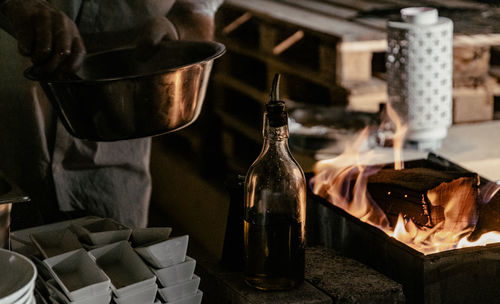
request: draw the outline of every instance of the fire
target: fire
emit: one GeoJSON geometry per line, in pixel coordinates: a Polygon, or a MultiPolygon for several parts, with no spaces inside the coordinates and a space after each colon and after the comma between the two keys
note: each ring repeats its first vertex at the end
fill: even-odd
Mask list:
{"type": "MultiPolygon", "coordinates": [[[[367,190],[368,178],[379,171],[382,165],[367,165],[373,155],[373,151],[361,151],[364,143],[369,136],[369,129],[364,129],[353,143],[347,146],[343,154],[335,158],[321,161],[316,164],[314,170],[316,174],[311,181],[314,193],[326,199],[336,206],[343,209],[355,217],[380,229],[388,235],[425,254],[429,254],[459,248],[477,246],[500,242],[500,232],[495,231],[484,233],[475,241],[470,241],[469,237],[474,230],[478,215],[475,203],[474,192],[470,191],[474,186],[474,180],[465,178],[459,178],[450,183],[443,183],[434,189],[428,191],[427,195],[431,205],[442,209],[444,218],[439,222],[429,227],[417,225],[403,214],[399,214],[396,224],[392,226],[387,216],[370,195],[367,190]]],[[[406,127],[399,120],[393,109],[388,106],[388,113],[397,127],[394,137],[395,170],[403,170],[402,149],[406,127]]],[[[499,190],[498,186],[486,185],[479,197],[486,202],[499,190]]]]}
{"type": "Polygon", "coordinates": [[[402,150],[404,142],[405,135],[407,130],[407,126],[403,123],[390,103],[386,103],[386,112],[389,119],[394,122],[395,128],[394,138],[393,142],[394,158],[395,169],[400,170],[404,169],[404,163],[402,155],[402,150]]]}

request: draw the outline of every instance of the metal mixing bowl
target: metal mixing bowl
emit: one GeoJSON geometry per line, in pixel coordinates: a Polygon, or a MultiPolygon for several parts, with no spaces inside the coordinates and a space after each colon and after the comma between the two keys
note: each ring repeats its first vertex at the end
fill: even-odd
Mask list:
{"type": "Polygon", "coordinates": [[[10,214],[12,207],[12,203],[26,202],[30,200],[30,198],[22,193],[12,182],[8,181],[6,177],[0,172],[0,248],[9,249],[10,229],[10,214]]]}
{"type": "Polygon", "coordinates": [[[130,48],[108,51],[89,55],[85,58],[81,70],[74,79],[49,79],[37,77],[31,68],[24,73],[27,78],[39,81],[46,94],[67,130],[75,137],[95,141],[113,141],[152,136],[172,132],[187,126],[197,118],[201,110],[213,61],[225,52],[225,46],[216,42],[170,41],[161,43],[147,60],[138,58],[136,49],[130,48]]]}

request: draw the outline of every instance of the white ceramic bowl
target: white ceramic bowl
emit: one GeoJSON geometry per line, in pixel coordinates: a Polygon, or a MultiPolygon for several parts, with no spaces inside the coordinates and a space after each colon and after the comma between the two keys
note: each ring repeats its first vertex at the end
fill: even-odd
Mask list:
{"type": "Polygon", "coordinates": [[[111,290],[109,290],[105,293],[98,295],[87,297],[84,299],[76,301],[71,301],[64,293],[60,288],[58,284],[53,279],[48,281],[47,282],[48,288],[50,289],[51,297],[55,299],[60,303],[67,304],[109,304],[112,297],[111,290]]]}
{"type": "Polygon", "coordinates": [[[82,225],[74,224],[71,225],[71,229],[78,235],[79,239],[88,244],[89,245],[105,245],[124,240],[128,240],[131,234],[132,230],[129,228],[109,218],[105,218],[89,222],[82,225]]]}
{"type": "Polygon", "coordinates": [[[34,290],[35,286],[33,285],[30,289],[29,288],[25,294],[24,294],[18,299],[11,303],[20,304],[28,304],[32,302],[34,297],[34,290]]]}
{"type": "Polygon", "coordinates": [[[186,297],[190,296],[195,295],[198,289],[200,281],[200,277],[193,275],[193,279],[174,285],[159,289],[159,293],[163,300],[169,303],[180,299],[186,297]]]}
{"type": "Polygon", "coordinates": [[[33,243],[37,248],[40,252],[44,258],[48,258],[64,253],[82,248],[82,246],[77,237],[71,230],[67,229],[60,229],[51,231],[37,232],[30,234],[30,237],[33,243]]]}
{"type": "Polygon", "coordinates": [[[195,270],[196,262],[193,258],[187,256],[184,262],[160,269],[151,268],[157,277],[162,286],[165,287],[177,284],[181,282],[186,281],[192,279],[195,270]]]}
{"type": "Polygon", "coordinates": [[[139,247],[135,248],[136,252],[152,266],[156,268],[163,268],[167,267],[184,262],[185,261],[189,238],[188,235],[184,235],[166,240],[149,246],[139,247]]]}
{"type": "Polygon", "coordinates": [[[74,251],[68,252],[45,260],[42,262],[48,266],[53,277],[66,295],[72,301],[76,301],[104,294],[109,291],[111,284],[110,280],[104,272],[97,266],[93,260],[84,249],[79,249],[74,251]]]}
{"type": "Polygon", "coordinates": [[[37,275],[37,271],[35,266],[29,259],[22,255],[17,253],[2,249],[0,249],[0,267],[2,275],[0,275],[0,304],[13,303],[31,290],[33,290],[34,283],[37,275]]]}
{"type": "Polygon", "coordinates": [[[94,258],[98,266],[107,274],[111,281],[112,285],[112,290],[116,297],[125,297],[138,291],[148,288],[153,285],[155,285],[156,277],[132,248],[127,241],[123,241],[107,245],[103,247],[95,249],[89,252],[94,258]]]}
{"type": "Polygon", "coordinates": [[[195,294],[190,296],[185,297],[177,300],[176,301],[168,302],[168,304],[201,304],[203,293],[201,290],[197,290],[195,294]]]}
{"type": "Polygon", "coordinates": [[[147,228],[136,228],[132,230],[131,238],[132,246],[135,247],[142,247],[147,246],[164,241],[169,239],[172,229],[173,228],[167,227],[149,227],[147,228]]]}
{"type": "Polygon", "coordinates": [[[155,284],[147,288],[138,291],[125,297],[114,297],[114,300],[116,304],[140,304],[153,303],[156,297],[157,289],[158,291],[158,286],[155,284]]]}

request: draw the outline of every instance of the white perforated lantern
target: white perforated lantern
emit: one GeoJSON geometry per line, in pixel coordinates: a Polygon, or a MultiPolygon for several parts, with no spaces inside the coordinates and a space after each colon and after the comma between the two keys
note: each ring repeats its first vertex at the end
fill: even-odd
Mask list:
{"type": "Polygon", "coordinates": [[[407,141],[415,144],[420,150],[435,149],[440,147],[442,139],[446,136],[448,127],[452,124],[452,65],[453,23],[449,18],[438,17],[436,8],[411,7],[401,10],[402,22],[388,21],[388,46],[386,60],[389,102],[408,126],[407,141]]]}

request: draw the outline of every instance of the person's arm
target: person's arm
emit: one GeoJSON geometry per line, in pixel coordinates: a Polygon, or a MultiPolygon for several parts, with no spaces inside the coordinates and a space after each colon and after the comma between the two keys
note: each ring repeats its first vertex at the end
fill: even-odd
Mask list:
{"type": "Polygon", "coordinates": [[[21,54],[30,58],[40,73],[49,74],[56,72],[74,72],[78,70],[83,60],[86,50],[77,27],[72,20],[68,17],[63,12],[46,1],[42,0],[0,0],[0,11],[6,18],[18,43],[18,49],[21,54]]]}
{"type": "Polygon", "coordinates": [[[220,5],[222,4],[223,0],[177,0],[167,16],[153,18],[147,22],[140,35],[141,38],[139,44],[143,46],[157,45],[161,40],[212,40],[214,33],[214,15],[220,5]]]}
{"type": "Polygon", "coordinates": [[[219,6],[222,4],[223,0],[178,0],[168,15],[172,22],[176,25],[181,39],[194,40],[212,40],[214,35],[214,16],[219,6]]]}

